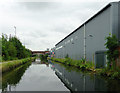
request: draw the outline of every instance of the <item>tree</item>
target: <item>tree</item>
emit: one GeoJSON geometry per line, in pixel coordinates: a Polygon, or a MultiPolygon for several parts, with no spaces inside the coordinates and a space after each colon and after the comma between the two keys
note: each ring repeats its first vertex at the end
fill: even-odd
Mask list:
{"type": "Polygon", "coordinates": [[[42,61],[48,62],[47,61],[48,54],[43,54],[45,55],[40,55],[41,62],[42,61]]]}
{"type": "Polygon", "coordinates": [[[17,52],[16,48],[13,44],[13,43],[9,41],[7,46],[8,52],[8,54],[10,58],[10,60],[12,60],[16,58],[17,52]]]}
{"type": "Polygon", "coordinates": [[[105,44],[106,48],[108,49],[106,53],[107,54],[108,64],[109,69],[111,66],[111,64],[114,70],[116,68],[116,64],[115,60],[118,58],[119,52],[117,49],[117,48],[119,45],[118,39],[117,39],[115,35],[108,34],[110,35],[107,37],[106,38],[107,42],[105,44]]]}
{"type": "Polygon", "coordinates": [[[8,35],[2,34],[2,56],[3,60],[8,60],[9,58],[9,53],[8,55],[7,47],[6,47],[8,42],[7,39],[8,39],[7,36],[8,35]]]}
{"type": "Polygon", "coordinates": [[[20,58],[24,58],[23,48],[22,44],[19,39],[15,38],[17,37],[12,37],[8,40],[11,42],[13,42],[14,46],[16,47],[17,53],[17,58],[22,59],[20,58]]]}
{"type": "Polygon", "coordinates": [[[3,34],[2,35],[2,56],[3,60],[12,60],[18,58],[19,59],[29,57],[31,56],[31,51],[28,49],[24,47],[26,46],[23,46],[19,39],[16,37],[11,37],[8,39],[7,35],[3,34]]]}
{"type": "Polygon", "coordinates": [[[13,42],[14,46],[16,47],[17,53],[17,58],[21,59],[22,58],[30,57],[31,55],[31,51],[30,50],[25,48],[25,46],[23,46],[19,39],[15,37],[13,37],[9,39],[11,40],[9,41],[13,42]]]}

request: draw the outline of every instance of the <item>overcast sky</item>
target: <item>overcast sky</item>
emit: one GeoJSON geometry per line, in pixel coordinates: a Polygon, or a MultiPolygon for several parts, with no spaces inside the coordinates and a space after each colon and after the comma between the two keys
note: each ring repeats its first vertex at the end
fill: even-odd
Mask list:
{"type": "Polygon", "coordinates": [[[75,0],[74,1],[70,0],[72,2],[68,2],[68,0],[49,0],[43,2],[42,0],[34,2],[29,0],[30,1],[23,0],[20,2],[14,2],[14,0],[11,1],[13,2],[4,2],[4,0],[1,0],[0,3],[0,33],[3,33],[9,35],[11,34],[13,36],[15,35],[15,31],[14,26],[16,26],[17,34],[17,36],[26,47],[32,50],[46,50],[46,48],[50,48],[54,47],[56,43],[57,43],[66,36],[74,30],[92,16],[109,3],[109,2],[114,1],[119,1],[117,0],[83,0],[85,1],[79,0],[79,2],[75,0]]]}

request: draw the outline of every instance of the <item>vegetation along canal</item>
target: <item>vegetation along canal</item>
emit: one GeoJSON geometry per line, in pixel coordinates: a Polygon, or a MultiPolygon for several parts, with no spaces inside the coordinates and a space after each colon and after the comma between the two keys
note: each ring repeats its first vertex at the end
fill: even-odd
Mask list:
{"type": "Polygon", "coordinates": [[[2,77],[2,91],[115,91],[119,92],[120,90],[120,81],[116,80],[109,80],[89,72],[83,72],[76,68],[71,67],[63,65],[64,64],[53,63],[50,61],[47,63],[40,62],[39,60],[36,61],[31,63],[27,63],[9,72],[3,74],[2,77]]]}

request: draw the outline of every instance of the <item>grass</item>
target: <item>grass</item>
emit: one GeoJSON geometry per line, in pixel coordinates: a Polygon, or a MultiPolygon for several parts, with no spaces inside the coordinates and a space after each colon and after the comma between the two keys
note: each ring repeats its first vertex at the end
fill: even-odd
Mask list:
{"type": "Polygon", "coordinates": [[[61,58],[63,59],[57,58],[51,58],[51,60],[57,62],[62,63],[66,65],[73,66],[79,68],[83,70],[90,70],[94,71],[94,64],[91,62],[86,61],[82,59],[80,60],[74,60],[70,58],[61,58]]]}
{"type": "MultiPolygon", "coordinates": [[[[110,79],[120,79],[120,68],[118,68],[115,70],[113,69],[104,68],[99,70],[99,71],[97,71],[98,74],[102,76],[109,77],[110,79]]],[[[97,69],[96,70],[97,70],[97,69]]]]}
{"type": "MultiPolygon", "coordinates": [[[[91,71],[101,76],[108,77],[110,79],[120,79],[120,68],[116,68],[115,70],[111,68],[111,69],[106,68],[108,67],[102,68],[96,68],[95,70],[94,66],[95,67],[93,63],[88,61],[83,60],[85,59],[78,60],[74,60],[70,58],[51,58],[52,62],[53,61],[54,62],[58,62],[66,65],[75,67],[79,68],[83,70],[91,71]]],[[[50,59],[50,58],[47,58],[49,59],[50,59]]]]}
{"type": "Polygon", "coordinates": [[[0,71],[3,73],[13,69],[21,65],[34,60],[36,58],[27,58],[18,60],[9,61],[5,63],[0,64],[0,71]]]}
{"type": "Polygon", "coordinates": [[[2,56],[0,54],[0,62],[2,62],[2,56]]]}

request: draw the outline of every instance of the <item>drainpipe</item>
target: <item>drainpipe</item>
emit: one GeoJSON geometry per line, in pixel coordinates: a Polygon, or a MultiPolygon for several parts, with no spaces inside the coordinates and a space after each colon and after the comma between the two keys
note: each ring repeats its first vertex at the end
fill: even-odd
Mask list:
{"type": "Polygon", "coordinates": [[[84,58],[86,61],[86,28],[85,30],[86,27],[84,23],[84,58]]]}

